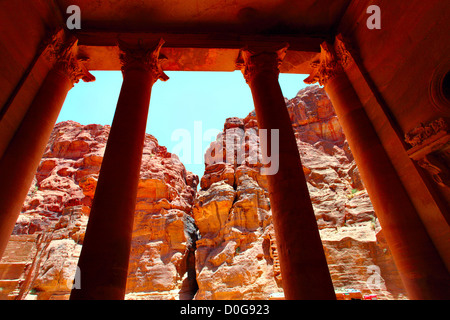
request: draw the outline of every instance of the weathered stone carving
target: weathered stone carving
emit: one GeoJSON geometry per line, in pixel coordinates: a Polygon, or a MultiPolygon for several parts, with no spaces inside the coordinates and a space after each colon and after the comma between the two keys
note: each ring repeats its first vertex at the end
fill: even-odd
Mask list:
{"type": "Polygon", "coordinates": [[[441,187],[450,187],[450,170],[449,166],[450,160],[450,139],[449,128],[450,130],[449,120],[444,118],[440,118],[425,124],[422,124],[405,134],[405,141],[412,146],[407,152],[410,158],[414,160],[423,168],[428,171],[434,181],[441,187]]]}
{"type": "Polygon", "coordinates": [[[321,52],[319,61],[315,61],[310,65],[314,70],[310,76],[303,81],[307,84],[313,84],[317,82],[321,85],[325,85],[329,79],[333,78],[338,72],[343,72],[343,69],[338,57],[332,45],[327,42],[321,43],[321,52]]]}
{"type": "Polygon", "coordinates": [[[336,35],[334,48],[338,59],[340,63],[343,68],[346,68],[352,60],[352,52],[353,50],[348,43],[348,41],[344,40],[342,34],[336,35]]]}
{"type": "Polygon", "coordinates": [[[426,124],[421,124],[417,127],[413,129],[409,132],[405,134],[405,141],[409,144],[414,147],[418,145],[422,145],[426,140],[431,138],[441,133],[445,133],[449,130],[449,125],[443,117],[438,119],[430,122],[426,124]]]}
{"type": "Polygon", "coordinates": [[[303,81],[307,84],[313,84],[317,82],[321,85],[324,85],[337,74],[344,71],[344,69],[352,60],[351,50],[341,34],[339,34],[336,38],[334,46],[327,42],[322,43],[321,48],[320,60],[311,62],[311,67],[315,70],[308,78],[303,81]]]}
{"type": "Polygon", "coordinates": [[[56,71],[61,73],[68,77],[72,82],[73,84],[78,83],[80,79],[86,82],[91,82],[95,80],[95,78],[87,69],[80,59],[76,55],[76,51],[78,40],[74,36],[65,34],[64,31],[60,31],[53,34],[49,39],[44,42],[46,46],[46,56],[48,60],[55,63],[54,68],[56,71]]]}
{"type": "Polygon", "coordinates": [[[118,43],[120,51],[119,57],[122,64],[122,72],[134,69],[142,69],[151,72],[155,83],[159,79],[166,82],[169,78],[163,71],[161,66],[161,62],[168,59],[160,53],[161,48],[165,42],[162,38],[156,45],[145,45],[140,40],[136,46],[119,40],[118,43]]]}
{"type": "Polygon", "coordinates": [[[263,49],[245,48],[241,50],[236,66],[241,70],[246,81],[248,83],[252,81],[255,75],[265,72],[273,73],[279,75],[279,68],[286,54],[289,44],[282,44],[281,46],[267,49],[268,48],[263,49]]]}
{"type": "Polygon", "coordinates": [[[450,171],[448,167],[445,162],[436,155],[432,153],[433,154],[429,154],[417,162],[420,166],[428,171],[435,182],[442,187],[450,187],[450,171]]]}

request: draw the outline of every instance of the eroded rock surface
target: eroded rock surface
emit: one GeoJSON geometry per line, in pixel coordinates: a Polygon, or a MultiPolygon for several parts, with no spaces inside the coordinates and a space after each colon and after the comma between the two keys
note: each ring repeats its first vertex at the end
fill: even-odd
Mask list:
{"type": "MultiPolygon", "coordinates": [[[[261,174],[262,163],[259,132],[255,115],[253,111],[244,119],[228,118],[222,131],[205,154],[206,170],[201,179],[186,170],[182,163],[151,135],[146,136],[136,210],[126,299],[265,299],[284,295],[266,176],[261,174]]],[[[56,124],[4,256],[0,262],[0,299],[67,299],[74,279],[110,127],[98,125],[85,126],[70,121],[56,124]]],[[[364,294],[375,293],[381,299],[402,299],[406,296],[368,195],[332,106],[323,89],[317,86],[311,86],[300,91],[296,97],[286,101],[296,136],[297,144],[335,290],[358,289],[364,294]]]]}
{"type": "MultiPolygon", "coordinates": [[[[74,279],[78,260],[82,245],[110,127],[98,125],[81,125],[72,121],[56,124],[14,230],[13,235],[1,264],[5,270],[12,260],[16,264],[15,271],[5,277],[15,277],[15,283],[1,292],[2,298],[33,299],[67,299],[74,279]],[[32,237],[23,250],[20,268],[15,260],[19,244],[32,237]]],[[[136,208],[127,289],[127,299],[187,299],[192,297],[196,290],[194,263],[194,253],[197,230],[191,213],[199,178],[186,170],[184,165],[152,136],[146,134],[136,208]]]]}
{"type": "MultiPolygon", "coordinates": [[[[267,299],[282,294],[281,277],[267,187],[266,176],[260,174],[261,165],[260,142],[255,112],[251,112],[245,119],[229,118],[224,125],[223,131],[211,145],[205,156],[206,168],[193,210],[195,221],[200,231],[200,238],[197,242],[196,261],[198,289],[195,299],[267,299]]],[[[388,248],[384,242],[378,221],[330,101],[323,89],[317,86],[311,86],[300,91],[295,98],[286,102],[291,117],[310,194],[333,282],[336,290],[356,289],[365,294],[376,293],[380,299],[400,299],[406,296],[388,248]]]]}

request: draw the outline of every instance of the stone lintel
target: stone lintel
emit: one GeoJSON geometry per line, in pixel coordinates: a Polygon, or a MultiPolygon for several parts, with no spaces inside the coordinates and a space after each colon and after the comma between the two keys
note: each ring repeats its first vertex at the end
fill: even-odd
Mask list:
{"type": "Polygon", "coordinates": [[[289,50],[280,68],[281,73],[306,74],[311,74],[310,61],[315,60],[320,51],[320,44],[327,38],[323,36],[286,36],[260,35],[256,36],[229,34],[181,34],[159,33],[124,33],[91,31],[83,29],[74,33],[79,40],[79,54],[90,58],[86,65],[92,70],[120,70],[121,66],[118,56],[117,38],[131,43],[136,42],[140,39],[144,41],[155,41],[155,39],[163,38],[165,42],[161,52],[169,59],[161,63],[165,71],[216,71],[231,72],[238,70],[235,64],[241,49],[248,45],[254,47],[268,47],[275,46],[281,43],[289,43],[289,50]]]}

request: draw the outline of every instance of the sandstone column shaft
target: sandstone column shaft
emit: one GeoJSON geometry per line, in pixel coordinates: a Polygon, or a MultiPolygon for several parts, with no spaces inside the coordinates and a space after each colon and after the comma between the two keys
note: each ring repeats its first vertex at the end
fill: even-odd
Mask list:
{"type": "MultiPolygon", "coordinates": [[[[323,85],[332,102],[357,164],[364,184],[369,194],[386,239],[401,277],[410,299],[448,299],[450,286],[449,275],[442,261],[424,227],[407,193],[378,137],[376,132],[342,66],[340,61],[336,64],[337,58],[332,47],[325,43],[322,47],[322,55],[318,78],[323,85]]],[[[341,52],[340,56],[346,58],[341,52]]]]}
{"type": "Polygon", "coordinates": [[[153,84],[162,75],[155,70],[161,43],[154,49],[139,48],[134,50],[121,48],[123,52],[121,57],[123,65],[123,82],[104,156],[83,245],[78,265],[81,278],[81,289],[72,289],[71,300],[91,300],[95,299],[118,300],[124,299],[125,294],[137,191],[140,174],[140,170],[151,91],[153,84]]]}
{"type": "Polygon", "coordinates": [[[270,130],[279,129],[279,141],[269,141],[268,151],[272,143],[279,143],[279,168],[276,174],[268,176],[269,193],[282,275],[283,288],[287,299],[332,299],[336,298],[309,194],[291,122],[282,92],[278,82],[280,57],[285,49],[275,52],[266,52],[256,53],[244,50],[242,54],[245,62],[243,72],[252,92],[259,129],[267,129],[270,140],[270,130]]]}
{"type": "Polygon", "coordinates": [[[28,192],[52,131],[68,92],[81,77],[86,81],[92,81],[96,79],[86,71],[76,60],[71,52],[74,42],[69,45],[59,52],[53,53],[57,60],[54,66],[48,73],[8,147],[0,161],[0,179],[1,183],[0,198],[0,259],[3,254],[26,196],[28,192]]]}

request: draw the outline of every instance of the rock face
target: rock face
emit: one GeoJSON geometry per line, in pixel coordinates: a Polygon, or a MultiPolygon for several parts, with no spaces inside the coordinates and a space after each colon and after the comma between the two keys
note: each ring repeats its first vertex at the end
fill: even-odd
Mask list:
{"type": "MultiPolygon", "coordinates": [[[[267,189],[266,177],[260,174],[261,160],[258,129],[255,115],[253,111],[245,119],[227,118],[223,131],[210,146],[205,155],[206,169],[200,183],[201,187],[194,204],[193,215],[201,236],[197,242],[196,263],[198,290],[195,299],[267,299],[282,293],[281,277],[267,189]]],[[[402,299],[405,294],[388,248],[383,239],[381,230],[370,200],[359,176],[358,171],[330,101],[323,90],[317,86],[311,86],[299,92],[295,98],[286,102],[293,124],[305,174],[335,290],[356,289],[365,294],[373,293],[384,299],[402,299]]]]}
{"type": "MultiPolygon", "coordinates": [[[[69,120],[56,125],[16,225],[5,255],[0,264],[1,278],[11,280],[0,293],[3,299],[67,299],[74,279],[78,260],[107,140],[110,127],[98,125],[83,126],[69,120]]],[[[197,191],[198,177],[186,171],[182,163],[164,147],[160,146],[153,136],[147,135],[145,141],[135,218],[127,288],[127,299],[182,299],[191,298],[196,290],[194,259],[196,228],[191,214],[192,206],[197,191]]]]}
{"type": "Polygon", "coordinates": [[[301,134],[301,141],[313,144],[320,141],[328,141],[340,145],[345,141],[345,137],[332,104],[325,91],[316,86],[309,86],[299,92],[296,97],[287,101],[287,105],[294,131],[301,134]]]}
{"type": "MultiPolygon", "coordinates": [[[[284,295],[266,176],[261,174],[260,134],[254,111],[244,119],[228,118],[223,130],[205,153],[206,170],[201,179],[186,170],[182,163],[151,135],[146,136],[139,183],[126,299],[267,299],[284,295]]],[[[85,126],[69,121],[56,124],[0,265],[0,299],[67,299],[75,277],[77,266],[110,127],[98,125],[85,126]]],[[[358,289],[364,294],[375,293],[382,299],[402,299],[406,296],[374,211],[331,103],[322,88],[311,86],[300,91],[296,97],[286,101],[293,125],[302,162],[335,290],[358,289]]]]}

